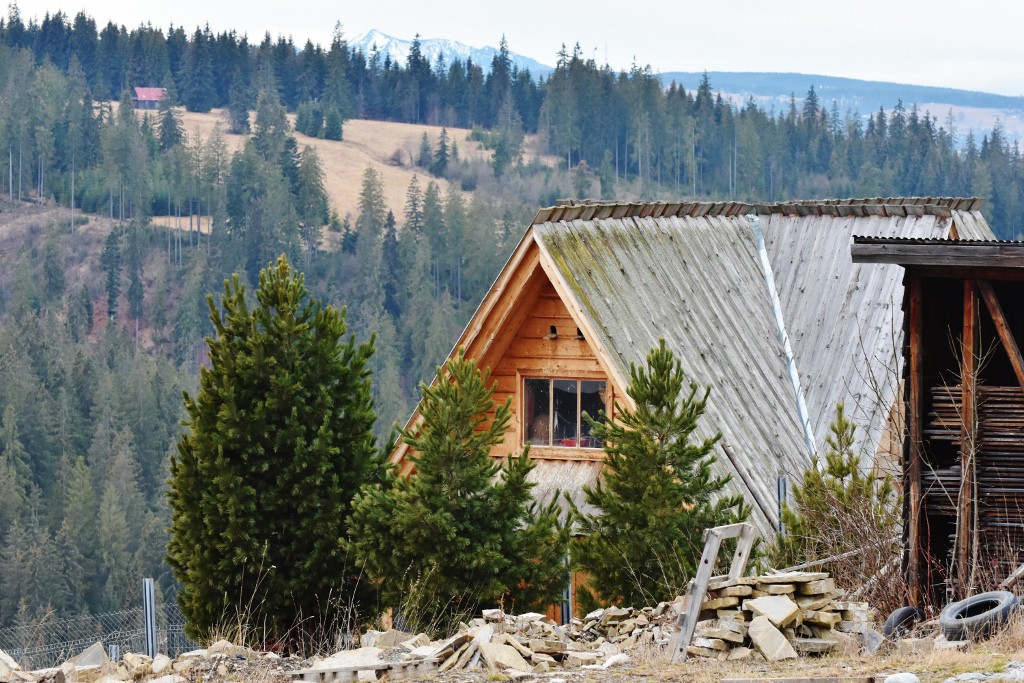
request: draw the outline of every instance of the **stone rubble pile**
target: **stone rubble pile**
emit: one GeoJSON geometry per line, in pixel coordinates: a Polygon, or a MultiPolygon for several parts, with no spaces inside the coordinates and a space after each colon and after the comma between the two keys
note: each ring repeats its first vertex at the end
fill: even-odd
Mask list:
{"type": "Polygon", "coordinates": [[[190,681],[218,679],[248,680],[256,670],[264,680],[288,679],[292,671],[305,665],[305,660],[280,657],[274,653],[262,653],[221,640],[204,649],[185,653],[173,659],[159,653],[154,659],[139,653],[125,653],[120,662],[110,662],[101,643],[96,643],[58,667],[26,671],[12,658],[0,650],[0,683],[62,683],[87,680],[93,683],[123,683],[127,681],[153,683],[186,683],[190,681]]]}
{"type": "Polygon", "coordinates": [[[823,654],[838,649],[847,651],[860,647],[861,641],[876,634],[869,628],[874,614],[867,603],[844,601],[845,591],[837,588],[832,578],[825,572],[788,572],[713,582],[709,585],[692,642],[686,647],[689,655],[727,660],[742,659],[759,655],[768,661],[789,659],[808,654],[823,654]]]}
{"type": "Polygon", "coordinates": [[[544,673],[564,668],[580,667],[604,669],[629,662],[628,651],[645,646],[666,647],[678,616],[672,604],[663,603],[656,608],[639,609],[612,607],[597,610],[562,627],[540,613],[509,615],[499,610],[484,610],[481,617],[474,619],[456,635],[440,641],[432,641],[424,634],[415,635],[396,631],[370,631],[362,636],[359,649],[343,652],[315,663],[305,674],[312,681],[315,673],[330,670],[338,672],[389,664],[394,672],[403,663],[431,662],[439,672],[477,669],[501,672],[511,676],[544,673]]]}

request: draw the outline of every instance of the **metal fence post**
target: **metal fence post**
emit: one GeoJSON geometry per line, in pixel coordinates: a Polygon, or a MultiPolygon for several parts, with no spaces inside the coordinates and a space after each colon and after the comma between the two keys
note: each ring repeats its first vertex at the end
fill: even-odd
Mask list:
{"type": "Polygon", "coordinates": [[[155,658],[157,653],[157,629],[154,582],[153,578],[145,578],[143,588],[144,620],[146,647],[146,654],[151,658],[155,658]]]}

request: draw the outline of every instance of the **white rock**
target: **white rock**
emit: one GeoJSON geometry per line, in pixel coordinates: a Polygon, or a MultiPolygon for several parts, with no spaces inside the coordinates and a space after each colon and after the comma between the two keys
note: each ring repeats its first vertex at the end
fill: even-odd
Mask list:
{"type": "Polygon", "coordinates": [[[483,643],[479,645],[481,655],[488,668],[494,670],[502,670],[509,669],[519,671],[531,671],[532,667],[514,647],[508,645],[492,643],[483,643]]]}
{"type": "Polygon", "coordinates": [[[588,669],[597,669],[606,670],[611,667],[622,665],[629,663],[630,659],[629,655],[623,654],[617,654],[610,657],[600,664],[585,665],[581,668],[588,669]]]}
{"type": "Polygon", "coordinates": [[[172,662],[169,657],[163,654],[157,654],[150,667],[150,673],[154,676],[160,677],[169,672],[172,668],[172,662]]]}
{"type": "Polygon", "coordinates": [[[581,666],[595,663],[600,657],[598,653],[592,652],[568,652],[565,662],[570,666],[581,666]]]}
{"type": "Polygon", "coordinates": [[[786,595],[777,595],[745,600],[743,604],[743,608],[750,611],[756,616],[764,616],[775,626],[781,628],[787,626],[795,620],[800,612],[799,606],[790,598],[786,595]]]}
{"type": "Polygon", "coordinates": [[[12,673],[21,669],[21,667],[6,653],[2,650],[0,650],[0,678],[7,679],[12,673]]]}
{"type": "Polygon", "coordinates": [[[377,647],[365,647],[352,650],[340,651],[314,664],[310,669],[317,670],[326,670],[350,666],[360,666],[378,664],[382,661],[382,649],[377,647]]]}
{"type": "Polygon", "coordinates": [[[254,652],[247,647],[236,645],[225,639],[220,639],[207,648],[207,656],[219,655],[228,656],[242,656],[247,658],[255,654],[254,652]]]}
{"type": "Polygon", "coordinates": [[[900,673],[895,673],[888,676],[884,679],[884,683],[921,683],[919,678],[914,674],[907,672],[902,672],[900,673]]]}
{"type": "Polygon", "coordinates": [[[494,635],[495,628],[487,623],[469,631],[473,637],[473,641],[478,645],[485,643],[490,643],[494,635]]]}
{"type": "Polygon", "coordinates": [[[430,639],[426,634],[420,633],[414,637],[400,643],[401,646],[412,651],[420,647],[426,646],[430,644],[430,639]]]}
{"type": "Polygon", "coordinates": [[[771,622],[766,616],[758,616],[752,620],[748,630],[748,636],[761,654],[769,661],[776,661],[784,659],[797,659],[797,653],[783,635],[771,622]]]}
{"type": "Polygon", "coordinates": [[[123,658],[123,662],[129,674],[135,677],[140,677],[145,675],[149,672],[149,668],[153,660],[147,656],[142,654],[129,652],[124,654],[123,658]]]}
{"type": "Polygon", "coordinates": [[[77,668],[92,666],[103,666],[109,661],[102,643],[96,642],[74,657],[67,661],[77,668]]]}
{"type": "Polygon", "coordinates": [[[179,675],[172,674],[150,679],[149,683],[187,683],[187,679],[179,675]]]}

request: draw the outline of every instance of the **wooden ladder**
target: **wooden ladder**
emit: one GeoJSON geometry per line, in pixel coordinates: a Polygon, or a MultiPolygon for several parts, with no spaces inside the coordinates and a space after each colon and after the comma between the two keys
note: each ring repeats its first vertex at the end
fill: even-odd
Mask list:
{"type": "Polygon", "coordinates": [[[703,537],[705,546],[695,577],[689,581],[684,604],[685,611],[680,614],[677,630],[672,640],[673,663],[682,662],[686,657],[686,649],[692,640],[700,609],[710,581],[720,579],[736,580],[741,576],[750,557],[754,539],[754,531],[752,525],[747,522],[705,529],[703,537]],[[737,544],[728,575],[720,577],[713,577],[712,573],[716,564],[722,541],[737,537],[737,544]]]}

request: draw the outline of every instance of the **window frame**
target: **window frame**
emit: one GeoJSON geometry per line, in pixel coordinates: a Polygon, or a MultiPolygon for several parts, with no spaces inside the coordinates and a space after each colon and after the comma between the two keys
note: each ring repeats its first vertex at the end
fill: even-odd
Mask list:
{"type": "Polygon", "coordinates": [[[562,452],[583,450],[595,454],[603,452],[603,444],[596,446],[581,446],[584,421],[582,417],[583,405],[582,382],[598,382],[604,384],[605,399],[603,408],[607,415],[611,416],[611,384],[605,376],[571,376],[537,373],[527,373],[517,372],[517,381],[519,394],[520,432],[518,441],[520,448],[529,445],[532,451],[537,449],[552,450],[562,452]],[[557,443],[554,437],[554,420],[548,420],[548,444],[531,444],[527,441],[529,429],[526,419],[527,412],[526,407],[528,398],[527,383],[531,380],[540,380],[548,382],[548,398],[547,415],[554,415],[554,383],[558,381],[572,381],[576,383],[576,445],[568,446],[557,443]]]}

